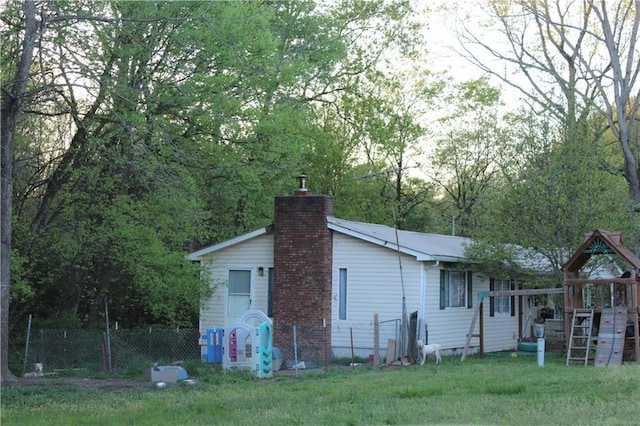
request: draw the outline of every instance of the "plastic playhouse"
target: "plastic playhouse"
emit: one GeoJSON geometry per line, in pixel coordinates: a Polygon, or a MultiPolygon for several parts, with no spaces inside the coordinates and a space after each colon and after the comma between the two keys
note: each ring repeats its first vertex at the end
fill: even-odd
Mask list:
{"type": "Polygon", "coordinates": [[[251,369],[258,378],[268,378],[273,376],[272,320],[264,313],[258,310],[249,310],[244,313],[234,325],[220,329],[208,329],[206,334],[201,336],[201,344],[207,347],[207,351],[202,356],[202,360],[211,363],[217,363],[220,359],[224,369],[241,368],[251,369]]]}

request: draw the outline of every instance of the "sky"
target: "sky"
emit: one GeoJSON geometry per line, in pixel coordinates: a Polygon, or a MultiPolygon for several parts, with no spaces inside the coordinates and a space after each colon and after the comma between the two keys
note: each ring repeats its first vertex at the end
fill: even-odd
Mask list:
{"type": "MultiPolygon", "coordinates": [[[[483,77],[488,77],[492,85],[501,89],[506,108],[511,110],[521,103],[522,95],[519,91],[501,81],[496,77],[487,74],[462,56],[463,49],[457,33],[462,31],[463,27],[469,30],[475,35],[481,35],[481,39],[493,47],[499,48],[504,41],[498,31],[497,27],[491,28],[486,26],[490,19],[483,10],[486,0],[469,0],[465,1],[453,0],[412,0],[413,7],[418,13],[425,17],[424,37],[430,69],[437,71],[446,71],[455,81],[460,82],[483,77]]],[[[505,65],[504,61],[498,61],[480,48],[466,43],[465,48],[470,49],[492,69],[509,73],[512,79],[522,79],[522,85],[527,87],[527,83],[517,68],[504,69],[505,65]]]]}
{"type": "Polygon", "coordinates": [[[460,51],[460,44],[456,32],[462,21],[465,25],[480,31],[479,22],[484,18],[478,1],[473,0],[465,2],[438,0],[426,1],[414,0],[414,7],[419,13],[425,16],[425,24],[424,36],[430,60],[439,70],[446,70],[457,80],[461,81],[479,77],[484,74],[475,66],[455,51],[460,51]]]}

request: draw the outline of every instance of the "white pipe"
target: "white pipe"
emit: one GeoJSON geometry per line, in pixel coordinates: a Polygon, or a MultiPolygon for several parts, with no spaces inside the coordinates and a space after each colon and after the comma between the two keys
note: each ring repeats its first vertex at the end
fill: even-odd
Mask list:
{"type": "Polygon", "coordinates": [[[435,268],[439,267],[441,261],[437,260],[432,266],[427,266],[423,269],[423,273],[421,289],[421,302],[420,307],[421,313],[418,327],[418,331],[419,336],[425,328],[426,322],[426,291],[428,271],[435,268]]]}
{"type": "Polygon", "coordinates": [[[538,367],[543,367],[544,365],[545,345],[545,339],[543,338],[538,338],[537,341],[537,363],[538,367]]]}

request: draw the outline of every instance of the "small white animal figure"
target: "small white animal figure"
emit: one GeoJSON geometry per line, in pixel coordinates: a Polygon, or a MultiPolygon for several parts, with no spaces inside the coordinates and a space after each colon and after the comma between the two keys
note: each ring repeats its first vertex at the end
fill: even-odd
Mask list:
{"type": "Polygon", "coordinates": [[[27,378],[28,377],[32,378],[37,377],[42,377],[44,376],[43,369],[43,364],[41,363],[35,363],[34,366],[34,371],[25,373],[23,377],[27,378]]]}
{"type": "Polygon", "coordinates": [[[441,345],[437,344],[433,344],[425,345],[422,340],[417,340],[417,346],[419,353],[420,365],[424,365],[427,355],[431,354],[435,354],[436,360],[436,364],[441,362],[442,349],[441,345]]]}

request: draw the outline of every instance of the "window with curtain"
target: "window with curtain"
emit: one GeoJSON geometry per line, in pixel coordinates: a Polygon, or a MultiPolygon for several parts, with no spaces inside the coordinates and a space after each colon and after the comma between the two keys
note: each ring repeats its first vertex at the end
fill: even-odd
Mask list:
{"type": "Polygon", "coordinates": [[[471,271],[445,270],[441,270],[440,307],[442,309],[454,307],[472,307],[471,279],[471,271]]]}
{"type": "MultiPolygon", "coordinates": [[[[498,296],[490,298],[490,316],[515,316],[515,296],[498,296]]],[[[490,291],[509,291],[514,289],[514,285],[509,279],[497,278],[490,278],[490,291]]]]}
{"type": "MultiPolygon", "coordinates": [[[[494,316],[511,316],[511,296],[501,296],[499,297],[494,297],[494,316]]],[[[495,279],[494,282],[493,291],[508,291],[511,289],[511,285],[510,280],[502,279],[495,279]]]]}

